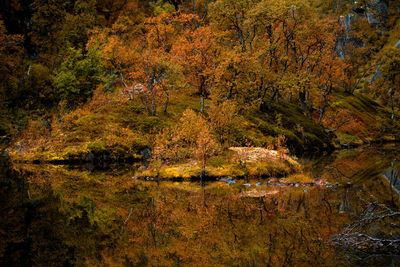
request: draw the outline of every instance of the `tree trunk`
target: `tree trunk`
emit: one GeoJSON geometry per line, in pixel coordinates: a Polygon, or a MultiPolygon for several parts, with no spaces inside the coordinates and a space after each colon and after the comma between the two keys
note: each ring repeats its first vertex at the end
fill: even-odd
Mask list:
{"type": "Polygon", "coordinates": [[[309,90],[306,95],[307,95],[307,108],[308,114],[311,120],[313,117],[313,109],[312,104],[310,100],[310,95],[309,90]]]}
{"type": "Polygon", "coordinates": [[[263,88],[264,86],[263,87],[264,83],[263,78],[261,78],[261,79],[258,92],[258,98],[260,99],[262,95],[263,88]]]}
{"type": "Polygon", "coordinates": [[[203,183],[206,171],[205,169],[206,167],[206,157],[207,156],[203,155],[202,160],[202,167],[200,175],[200,179],[201,183],[203,183]]]}
{"type": "Polygon", "coordinates": [[[320,108],[320,114],[319,115],[318,124],[321,124],[323,118],[325,113],[325,106],[324,106],[320,108]]]}
{"type": "Polygon", "coordinates": [[[394,95],[394,91],[393,88],[390,92],[391,106],[392,112],[391,119],[393,120],[395,115],[394,110],[394,98],[393,100],[394,95]]]}
{"type": "Polygon", "coordinates": [[[301,106],[301,107],[304,111],[306,115],[307,116],[308,116],[306,100],[306,93],[304,89],[303,92],[299,91],[299,98],[301,106]]]}
{"type": "Polygon", "coordinates": [[[165,104],[164,111],[162,112],[167,113],[167,110],[169,102],[169,94],[167,93],[166,92],[167,96],[165,104]]]}
{"type": "Polygon", "coordinates": [[[152,101],[150,111],[150,115],[153,116],[155,115],[155,101],[153,98],[152,101]]]}
{"type": "Polygon", "coordinates": [[[267,104],[268,110],[271,110],[271,106],[272,102],[278,93],[278,88],[275,88],[275,89],[272,95],[267,104]]]}
{"type": "Polygon", "coordinates": [[[204,114],[204,96],[201,96],[201,113],[204,114]]]}

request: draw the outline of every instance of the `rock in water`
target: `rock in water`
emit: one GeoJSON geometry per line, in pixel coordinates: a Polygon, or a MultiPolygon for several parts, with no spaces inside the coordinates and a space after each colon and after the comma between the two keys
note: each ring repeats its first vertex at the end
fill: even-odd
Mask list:
{"type": "Polygon", "coordinates": [[[152,156],[151,157],[151,152],[149,148],[146,148],[140,151],[140,155],[142,156],[142,159],[146,160],[151,158],[152,156]]]}

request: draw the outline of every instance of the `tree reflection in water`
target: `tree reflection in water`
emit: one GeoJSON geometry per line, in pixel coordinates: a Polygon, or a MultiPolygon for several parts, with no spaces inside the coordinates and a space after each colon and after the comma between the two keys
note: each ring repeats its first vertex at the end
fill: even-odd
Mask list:
{"type": "MultiPolygon", "coordinates": [[[[270,186],[254,188],[258,180],[250,179],[253,188],[243,186],[243,180],[229,186],[223,181],[208,182],[201,184],[194,182],[152,182],[132,179],[133,166],[121,166],[100,171],[61,166],[41,165],[12,165],[12,171],[3,159],[1,168],[0,265],[93,265],[134,266],[138,265],[161,266],[179,265],[200,266],[299,266],[336,266],[358,264],[365,264],[365,261],[352,261],[348,250],[332,246],[331,238],[356,219],[365,206],[365,201],[376,200],[393,208],[399,208],[399,197],[389,182],[381,173],[396,166],[396,153],[358,150],[345,152],[307,164],[304,171],[319,180],[328,182],[308,187],[270,186]],[[248,194],[249,190],[264,190],[263,194],[248,194]]],[[[383,265],[397,262],[395,257],[368,258],[366,262],[383,265]]],[[[394,229],[379,229],[385,231],[394,229]]]]}

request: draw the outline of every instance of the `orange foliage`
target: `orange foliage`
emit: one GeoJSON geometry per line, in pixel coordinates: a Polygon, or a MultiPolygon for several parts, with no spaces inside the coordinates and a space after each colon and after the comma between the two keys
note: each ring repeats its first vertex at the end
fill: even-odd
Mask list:
{"type": "MultiPolygon", "coordinates": [[[[203,26],[197,27],[191,23],[184,28],[180,34],[174,45],[172,52],[176,61],[183,66],[185,78],[190,85],[197,90],[198,93],[203,97],[207,97],[210,93],[212,82],[213,73],[215,66],[215,61],[217,57],[216,40],[212,30],[209,26],[203,26]]],[[[198,24],[197,18],[193,17],[194,23],[198,24]]]]}
{"type": "Polygon", "coordinates": [[[217,149],[217,144],[210,128],[209,124],[203,116],[195,113],[193,110],[188,109],[184,112],[177,125],[172,129],[167,129],[163,131],[156,136],[154,148],[154,159],[167,163],[189,157],[198,159],[202,164],[204,169],[207,158],[214,154],[217,149]]]}

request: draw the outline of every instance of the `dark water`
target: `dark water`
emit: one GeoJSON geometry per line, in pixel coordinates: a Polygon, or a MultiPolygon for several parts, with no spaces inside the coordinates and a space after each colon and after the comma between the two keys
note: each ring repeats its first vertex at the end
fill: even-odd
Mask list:
{"type": "Polygon", "coordinates": [[[267,185],[268,181],[252,179],[229,185],[222,181],[209,182],[202,184],[195,182],[164,182],[144,181],[132,179],[135,166],[114,166],[101,170],[84,166],[74,167],[46,165],[12,165],[4,157],[0,163],[0,266],[311,266],[400,266],[400,258],[392,256],[359,255],[332,245],[331,238],[357,217],[369,201],[376,201],[398,210],[400,203],[397,182],[393,180],[399,165],[399,149],[364,149],[343,151],[315,160],[303,160],[305,174],[310,175],[325,185],[299,186],[267,185]]]}

